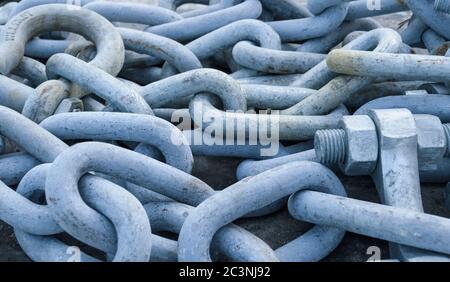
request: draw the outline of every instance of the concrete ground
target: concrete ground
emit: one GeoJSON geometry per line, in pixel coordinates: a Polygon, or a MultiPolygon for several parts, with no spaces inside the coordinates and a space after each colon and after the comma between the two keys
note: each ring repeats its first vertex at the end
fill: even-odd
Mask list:
{"type": "MultiPolygon", "coordinates": [[[[260,218],[240,220],[237,223],[266,241],[272,248],[278,248],[299,236],[311,227],[311,224],[298,221],[289,216],[286,209],[272,215],[260,218]]],[[[233,159],[197,157],[195,161],[194,175],[203,180],[218,190],[223,189],[236,182],[235,173],[237,165],[243,160],[233,159]]],[[[380,247],[383,260],[389,258],[388,243],[384,241],[351,233],[347,233],[343,241],[334,252],[332,252],[324,261],[352,261],[356,262],[365,261],[371,256],[367,254],[368,247],[375,246],[380,247]]],[[[0,261],[29,261],[28,257],[23,253],[15,238],[11,227],[0,221],[0,261]]],[[[379,202],[373,182],[367,177],[341,177],[349,197],[374,202],[379,202]]],[[[443,189],[445,185],[422,184],[422,192],[425,211],[428,213],[446,217],[450,217],[450,213],[444,207],[443,189]]],[[[398,24],[409,17],[409,13],[401,13],[377,18],[386,26],[397,29],[398,24]]]]}

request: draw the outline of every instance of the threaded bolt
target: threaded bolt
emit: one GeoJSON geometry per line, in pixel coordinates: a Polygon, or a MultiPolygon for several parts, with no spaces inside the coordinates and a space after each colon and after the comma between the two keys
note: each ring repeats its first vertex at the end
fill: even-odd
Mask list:
{"type": "Polygon", "coordinates": [[[316,156],[319,162],[326,164],[339,164],[344,163],[346,155],[346,134],[345,130],[341,129],[330,129],[328,130],[320,130],[316,132],[315,136],[314,145],[316,152],[316,156]]]}
{"type": "Polygon", "coordinates": [[[435,0],[434,5],[434,10],[440,12],[446,13],[450,13],[450,0],[435,0]]]}

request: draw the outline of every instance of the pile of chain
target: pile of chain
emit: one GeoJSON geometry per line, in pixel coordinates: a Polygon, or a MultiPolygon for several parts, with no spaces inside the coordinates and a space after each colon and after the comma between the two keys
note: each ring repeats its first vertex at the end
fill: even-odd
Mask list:
{"type": "Polygon", "coordinates": [[[450,77],[450,0],[311,0],[306,3],[290,0],[160,0],[158,5],[82,0],[78,3],[69,3],[65,0],[26,0],[4,4],[0,10],[0,220],[12,226],[20,247],[33,261],[70,261],[78,249],[78,261],[208,261],[215,260],[248,261],[319,261],[329,255],[341,242],[347,231],[389,241],[391,259],[399,261],[450,261],[450,220],[423,212],[421,182],[447,183],[450,179],[450,77]],[[316,225],[296,239],[275,250],[257,236],[233,223],[236,219],[265,216],[287,207],[292,218],[316,225]],[[193,175],[194,156],[233,157],[244,159],[236,171],[238,182],[219,192],[193,175]],[[371,176],[376,186],[381,204],[349,198],[336,172],[351,176],[371,176]],[[411,18],[396,30],[384,27],[372,17],[397,12],[410,13],[411,18]]]}

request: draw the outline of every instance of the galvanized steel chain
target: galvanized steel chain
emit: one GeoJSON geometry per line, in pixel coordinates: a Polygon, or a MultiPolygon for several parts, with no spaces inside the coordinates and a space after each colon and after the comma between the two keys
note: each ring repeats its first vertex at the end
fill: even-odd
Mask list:
{"type": "MultiPolygon", "coordinates": [[[[225,259],[235,261],[317,261],[324,259],[339,246],[347,231],[387,241],[391,244],[389,258],[401,261],[448,261],[450,253],[450,219],[424,212],[420,187],[423,182],[445,183],[450,181],[450,132],[449,95],[450,0],[308,0],[161,0],[156,4],[88,0],[72,3],[65,0],[24,0],[5,4],[0,10],[0,220],[13,227],[17,241],[30,259],[37,261],[73,261],[71,247],[78,251],[77,261],[208,261],[225,259]],[[258,219],[278,212],[286,208],[294,219],[315,224],[312,228],[286,244],[277,248],[235,223],[240,218],[258,219]],[[223,190],[208,184],[194,169],[204,156],[219,160],[230,157],[242,160],[235,172],[237,181],[223,190]],[[370,175],[378,191],[379,203],[349,198],[337,171],[348,177],[370,175]],[[372,17],[400,12],[408,17],[407,24],[392,28],[372,17]],[[86,245],[98,250],[95,254],[84,251],[86,245]],[[61,233],[72,238],[71,243],[61,238],[61,233]],[[167,231],[178,236],[167,237],[167,231]]],[[[221,173],[206,169],[205,174],[221,173]]]]}

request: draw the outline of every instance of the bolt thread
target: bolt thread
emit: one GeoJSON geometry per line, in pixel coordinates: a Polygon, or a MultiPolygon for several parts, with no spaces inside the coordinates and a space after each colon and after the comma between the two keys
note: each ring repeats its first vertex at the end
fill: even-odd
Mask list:
{"type": "Polygon", "coordinates": [[[346,135],[345,130],[341,129],[330,129],[328,130],[320,130],[316,132],[315,136],[314,145],[316,152],[316,156],[319,162],[326,164],[335,164],[344,163],[346,155],[346,135]]]}
{"type": "Polygon", "coordinates": [[[447,13],[450,13],[450,0],[435,0],[434,7],[435,11],[447,13]]]}
{"type": "Polygon", "coordinates": [[[444,155],[445,158],[449,158],[450,156],[450,124],[443,124],[444,131],[446,139],[446,151],[444,155]]]}

